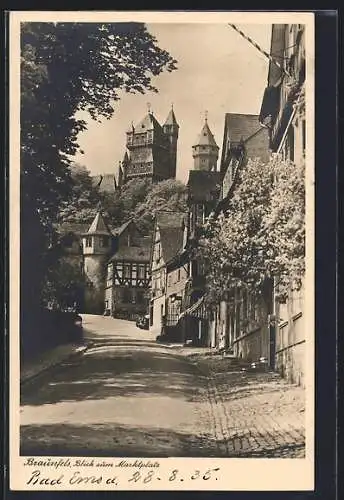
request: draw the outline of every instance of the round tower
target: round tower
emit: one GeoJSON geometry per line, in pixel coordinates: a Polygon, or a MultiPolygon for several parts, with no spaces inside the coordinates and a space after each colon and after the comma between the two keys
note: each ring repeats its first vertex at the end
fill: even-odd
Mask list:
{"type": "Polygon", "coordinates": [[[213,135],[208,125],[207,118],[205,118],[205,122],[200,134],[197,139],[195,144],[192,147],[193,151],[194,165],[194,170],[211,171],[216,171],[217,162],[219,150],[213,135]]]}
{"type": "Polygon", "coordinates": [[[106,265],[111,253],[112,243],[112,234],[105,222],[100,210],[95,217],[88,231],[82,236],[83,260],[85,282],[85,313],[102,314],[104,310],[105,279],[106,275],[106,265]]]}

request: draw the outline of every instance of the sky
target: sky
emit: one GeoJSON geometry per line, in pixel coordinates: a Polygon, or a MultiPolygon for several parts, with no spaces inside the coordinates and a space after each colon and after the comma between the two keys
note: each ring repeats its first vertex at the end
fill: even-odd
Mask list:
{"type": "MultiPolygon", "coordinates": [[[[207,111],[209,126],[220,149],[219,154],[220,160],[223,136],[225,113],[259,114],[263,94],[267,81],[268,59],[226,24],[186,24],[156,23],[147,25],[149,32],[156,37],[159,46],[167,50],[178,61],[177,70],[171,73],[162,73],[152,80],[159,93],[134,94],[122,94],[122,99],[115,104],[115,112],[112,118],[101,123],[94,122],[88,115],[83,115],[88,124],[88,129],[79,135],[79,145],[85,154],[75,156],[75,161],[86,166],[92,175],[108,173],[117,175],[119,163],[123,158],[125,152],[126,132],[132,122],[137,123],[148,113],[148,103],[160,124],[164,123],[172,104],[179,126],[176,178],[186,183],[189,170],[193,168],[192,147],[204,123],[205,113],[207,111]]],[[[271,24],[239,24],[238,27],[268,52],[270,52],[271,24]]]]}

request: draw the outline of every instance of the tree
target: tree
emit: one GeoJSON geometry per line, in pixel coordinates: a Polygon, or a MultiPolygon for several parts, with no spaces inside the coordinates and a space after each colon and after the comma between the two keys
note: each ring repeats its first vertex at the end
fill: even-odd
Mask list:
{"type": "Polygon", "coordinates": [[[139,227],[143,232],[147,233],[151,231],[153,227],[155,213],[160,210],[167,211],[171,211],[185,212],[188,210],[186,201],[187,199],[187,189],[185,185],[179,181],[174,179],[167,179],[151,186],[151,187],[142,203],[138,204],[133,212],[133,217],[139,227]]]}
{"type": "Polygon", "coordinates": [[[87,223],[92,221],[95,216],[101,197],[98,186],[95,185],[89,172],[86,167],[77,163],[72,163],[68,168],[70,173],[71,195],[69,200],[61,203],[60,209],[58,215],[58,221],[63,222],[74,222],[87,223]]]}
{"type": "MultiPolygon", "coordinates": [[[[115,23],[111,24],[77,23],[23,23],[21,33],[21,224],[22,258],[21,263],[22,289],[27,291],[34,282],[37,289],[44,280],[46,256],[51,244],[52,223],[56,220],[61,204],[73,198],[70,167],[71,158],[78,150],[78,133],[86,128],[86,122],[76,117],[78,111],[87,110],[93,119],[98,120],[111,117],[115,110],[114,103],[119,100],[121,92],[141,93],[157,90],[152,83],[152,77],[159,75],[163,70],[174,71],[176,62],[168,52],[159,48],[154,38],[142,23],[115,23]],[[31,243],[33,226],[39,235],[31,243]]],[[[27,298],[22,294],[22,304],[26,305],[27,298]]]]}
{"type": "Polygon", "coordinates": [[[207,272],[207,298],[209,302],[216,302],[222,297],[224,292],[236,287],[243,287],[260,291],[268,278],[277,277],[279,282],[279,298],[285,300],[290,287],[300,288],[304,272],[305,230],[305,207],[304,164],[298,165],[275,156],[267,164],[259,160],[251,160],[240,172],[237,186],[230,201],[228,210],[218,218],[211,217],[208,221],[197,250],[198,255],[205,261],[207,272]]]}

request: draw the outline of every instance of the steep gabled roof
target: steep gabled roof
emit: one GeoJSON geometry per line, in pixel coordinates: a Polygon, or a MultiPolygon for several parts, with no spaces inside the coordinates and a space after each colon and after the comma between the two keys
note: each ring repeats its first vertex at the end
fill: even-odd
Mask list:
{"type": "MultiPolygon", "coordinates": [[[[262,131],[264,131],[264,136],[263,140],[268,136],[268,132],[261,124],[259,120],[259,115],[244,114],[230,113],[226,113],[225,118],[224,137],[223,142],[221,164],[221,172],[224,168],[224,163],[227,157],[229,145],[237,145],[241,143],[245,144],[253,137],[262,131]]],[[[264,144],[267,143],[265,139],[264,144]]]]}
{"type": "Polygon", "coordinates": [[[159,230],[162,254],[165,263],[169,262],[173,258],[183,249],[183,241],[184,231],[187,221],[188,214],[183,212],[156,212],[156,224],[159,230]]]}
{"type": "Polygon", "coordinates": [[[187,215],[185,212],[162,211],[160,211],[155,214],[157,224],[160,229],[171,228],[178,228],[183,226],[183,220],[185,222],[187,215]]]}
{"type": "Polygon", "coordinates": [[[161,130],[161,126],[157,120],[152,113],[148,113],[134,128],[136,133],[144,132],[148,130],[161,130]]]}
{"type": "Polygon", "coordinates": [[[138,246],[122,247],[111,257],[110,261],[122,261],[141,262],[148,263],[150,260],[150,245],[141,245],[143,246],[138,246]]]}
{"type": "Polygon", "coordinates": [[[188,187],[189,197],[190,201],[202,202],[215,201],[219,195],[221,186],[221,172],[191,170],[189,173],[188,187]]]}
{"type": "Polygon", "coordinates": [[[126,228],[131,224],[134,222],[131,219],[124,223],[120,226],[113,229],[113,233],[117,236],[121,235],[126,228]]]}
{"type": "Polygon", "coordinates": [[[261,124],[259,122],[259,115],[242,114],[226,113],[225,118],[225,125],[228,137],[230,137],[231,142],[238,143],[243,140],[244,142],[262,128],[261,124]]]}
{"type": "Polygon", "coordinates": [[[100,191],[103,192],[115,192],[117,186],[116,185],[116,179],[114,174],[99,174],[101,175],[92,176],[92,183],[94,187],[98,186],[100,191]]]}

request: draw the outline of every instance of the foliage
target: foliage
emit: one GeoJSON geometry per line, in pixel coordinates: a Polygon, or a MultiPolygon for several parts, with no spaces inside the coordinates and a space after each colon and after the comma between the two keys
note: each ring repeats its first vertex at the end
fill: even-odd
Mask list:
{"type": "Polygon", "coordinates": [[[96,24],[92,23],[23,23],[21,33],[21,222],[22,259],[22,286],[25,279],[29,283],[44,281],[44,270],[46,257],[51,239],[52,225],[55,221],[62,204],[73,199],[73,185],[69,168],[71,158],[78,150],[78,133],[86,128],[86,121],[76,118],[76,113],[81,110],[87,110],[93,119],[110,118],[114,112],[114,103],[120,99],[120,92],[143,93],[148,90],[156,91],[151,79],[165,70],[170,71],[175,69],[175,62],[168,52],[159,48],[154,38],[141,23],[96,24]],[[30,243],[33,226],[37,228],[40,238],[30,243]],[[38,274],[35,270],[38,265],[42,272],[38,274]]]}
{"type": "Polygon", "coordinates": [[[167,211],[174,211],[187,212],[187,190],[185,185],[179,181],[174,179],[169,179],[152,185],[143,202],[137,205],[133,213],[133,217],[139,227],[144,233],[148,233],[153,229],[155,213],[160,210],[167,211]]]}
{"type": "Polygon", "coordinates": [[[264,163],[259,160],[251,160],[239,173],[238,184],[230,201],[228,210],[217,218],[213,216],[208,220],[197,250],[198,256],[205,261],[207,272],[207,298],[209,302],[216,302],[225,292],[235,287],[245,287],[249,289],[262,289],[266,280],[277,276],[279,296],[281,300],[285,299],[291,285],[297,289],[301,286],[301,282],[304,271],[305,231],[305,205],[304,164],[296,165],[288,161],[283,161],[279,156],[273,156],[269,162],[264,163]]]}
{"type": "Polygon", "coordinates": [[[71,176],[70,182],[71,188],[71,195],[69,200],[61,203],[58,218],[59,222],[71,222],[90,223],[96,215],[97,209],[100,203],[101,197],[98,186],[95,185],[89,172],[85,166],[73,162],[68,168],[71,176]]]}
{"type": "Polygon", "coordinates": [[[109,222],[114,227],[119,226],[134,216],[136,207],[141,203],[143,203],[152,185],[150,180],[146,178],[131,179],[123,185],[120,190],[117,190],[115,194],[107,193],[101,193],[101,204],[104,210],[104,215],[106,215],[109,222]]]}
{"type": "Polygon", "coordinates": [[[46,285],[43,290],[43,303],[47,305],[53,305],[59,308],[64,308],[70,306],[76,303],[78,307],[82,307],[82,300],[84,284],[84,277],[81,268],[73,262],[69,261],[65,257],[61,257],[54,266],[49,269],[46,279],[46,285]]]}
{"type": "Polygon", "coordinates": [[[77,195],[71,203],[66,204],[61,212],[60,222],[84,222],[91,223],[100,205],[104,215],[110,226],[118,227],[130,219],[134,220],[141,231],[146,235],[152,230],[155,212],[159,210],[170,211],[187,211],[186,198],[186,186],[178,180],[170,179],[153,184],[150,179],[142,178],[130,180],[114,193],[104,192],[99,193],[97,188],[93,187],[88,191],[83,189],[85,182],[89,183],[85,174],[74,177],[74,181],[79,185],[74,187],[77,195]]]}

